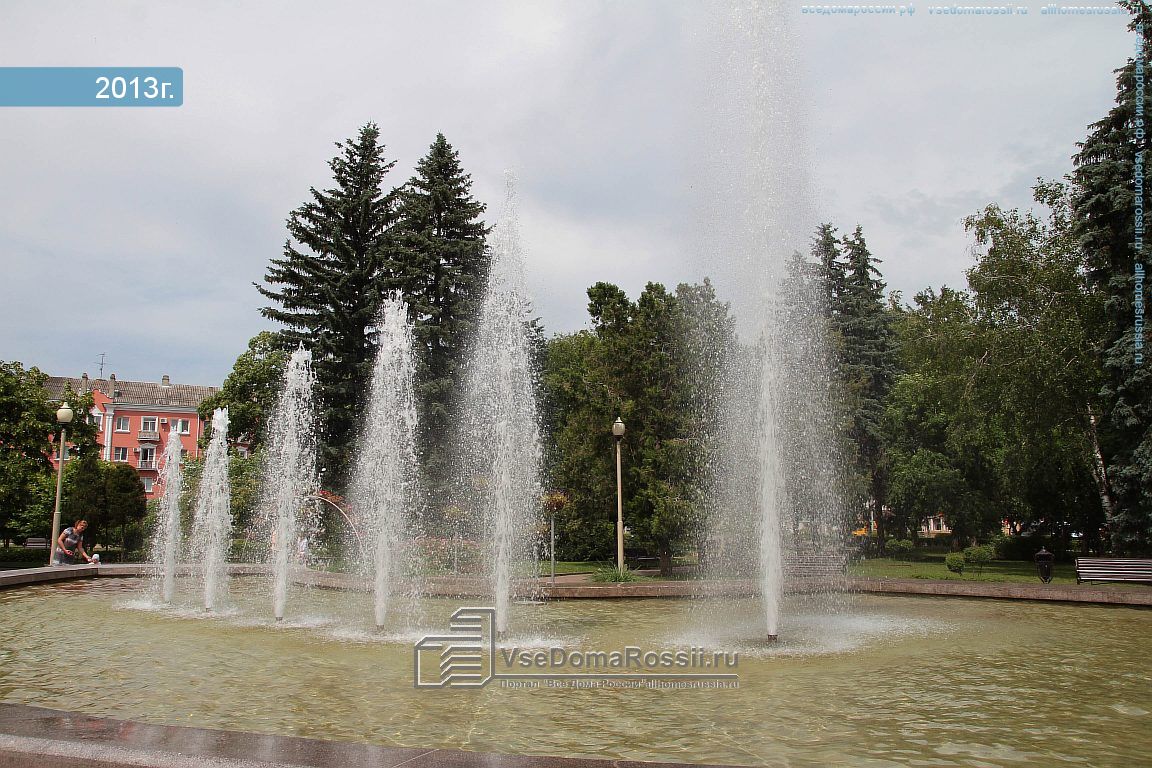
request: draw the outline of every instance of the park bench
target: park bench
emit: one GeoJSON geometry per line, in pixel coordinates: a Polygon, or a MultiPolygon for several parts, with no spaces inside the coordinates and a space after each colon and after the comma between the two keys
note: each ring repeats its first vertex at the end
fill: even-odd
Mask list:
{"type": "Polygon", "coordinates": [[[1152,582],[1152,559],[1114,558],[1076,558],[1075,563],[1077,583],[1092,581],[1125,582],[1152,582]]]}
{"type": "Polygon", "coordinates": [[[784,566],[785,575],[792,577],[815,578],[845,575],[847,561],[847,555],[843,552],[828,552],[824,553],[812,553],[785,557],[784,566]]]}
{"type": "Polygon", "coordinates": [[[48,539],[41,537],[39,538],[27,538],[24,545],[25,548],[34,549],[48,549],[48,539]]]}

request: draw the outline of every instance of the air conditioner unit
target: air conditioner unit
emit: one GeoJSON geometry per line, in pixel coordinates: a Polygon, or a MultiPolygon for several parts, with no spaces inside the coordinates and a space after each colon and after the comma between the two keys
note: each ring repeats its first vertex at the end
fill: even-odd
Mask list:
{"type": "Polygon", "coordinates": [[[162,425],[167,425],[168,423],[168,419],[166,418],[160,418],[158,422],[162,425]]]}

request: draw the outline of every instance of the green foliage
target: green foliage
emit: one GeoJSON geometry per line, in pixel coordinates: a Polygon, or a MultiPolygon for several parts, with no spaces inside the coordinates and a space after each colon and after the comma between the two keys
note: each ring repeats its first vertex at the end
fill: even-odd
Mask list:
{"type": "MultiPolygon", "coordinates": [[[[874,510],[881,541],[888,536],[888,520],[880,511],[887,509],[890,482],[887,437],[884,429],[885,403],[898,371],[897,338],[893,330],[893,317],[887,306],[884,293],[885,287],[877,267],[879,261],[870,253],[860,226],[837,244],[830,223],[818,229],[813,251],[825,283],[824,293],[831,303],[828,311],[835,340],[839,343],[839,377],[847,412],[847,433],[852,443],[852,454],[864,488],[864,505],[874,510]]],[[[860,508],[857,517],[868,519],[867,509],[860,508]]]]}
{"type": "MultiPolygon", "coordinates": [[[[230,508],[232,519],[232,530],[239,532],[247,529],[255,523],[260,506],[262,490],[261,486],[262,454],[243,456],[231,454],[229,458],[230,508]]],[[[180,505],[182,526],[186,531],[190,529],[204,468],[204,457],[185,459],[183,463],[182,492],[180,505]]]]}
{"type": "Polygon", "coordinates": [[[715,404],[707,397],[735,341],[727,306],[717,300],[708,280],[698,286],[680,285],[674,295],[658,284],[650,283],[634,303],[616,286],[601,282],[588,289],[593,330],[555,338],[547,343],[544,368],[545,412],[549,428],[548,470],[550,485],[564,491],[570,502],[557,513],[558,551],[563,559],[608,559],[613,551],[616,491],[615,446],[609,427],[618,415],[625,421],[627,432],[621,443],[626,523],[630,532],[630,544],[657,552],[667,567],[674,552],[691,547],[702,516],[710,446],[720,420],[714,416],[715,404]]]}
{"type": "Polygon", "coordinates": [[[104,541],[116,541],[122,549],[130,551],[142,549],[144,542],[144,522],[147,511],[147,498],[139,474],[135,468],[126,464],[114,464],[106,468],[105,474],[106,484],[107,524],[111,535],[104,537],[104,541]]]}
{"type": "MultiPolygon", "coordinates": [[[[0,542],[30,536],[49,537],[55,496],[55,481],[49,457],[60,432],[55,413],[58,404],[49,402],[44,388],[48,377],[36,368],[25,369],[19,362],[0,361],[0,542]]],[[[87,419],[93,403],[91,394],[78,395],[69,389],[63,395],[76,414],[68,430],[68,441],[75,446],[71,454],[96,455],[96,427],[87,419]]]]}
{"type": "Polygon", "coordinates": [[[238,357],[231,372],[218,392],[201,403],[198,414],[206,421],[210,420],[213,411],[218,408],[227,408],[229,412],[229,440],[246,442],[254,451],[263,444],[266,424],[281,389],[288,355],[283,346],[283,342],[274,332],[262,331],[249,341],[247,350],[238,357]]]}
{"type": "Polygon", "coordinates": [[[909,539],[891,539],[886,542],[885,547],[885,551],[892,557],[896,559],[909,559],[913,554],[915,549],[915,545],[913,541],[909,539]]]}
{"type": "Polygon", "coordinates": [[[105,462],[101,461],[95,451],[86,451],[78,458],[65,465],[61,510],[61,528],[68,526],[82,519],[88,521],[89,529],[84,536],[88,545],[112,542],[107,493],[107,477],[110,466],[105,462]]]}
{"type": "Polygon", "coordinates": [[[963,554],[965,563],[970,564],[975,567],[978,577],[982,572],[984,567],[993,561],[995,554],[995,548],[991,545],[974,545],[964,549],[963,554]]]}
{"type": "Polygon", "coordinates": [[[267,285],[256,288],[276,305],[263,308],[263,315],[286,326],[280,335],[286,349],[301,345],[312,351],[324,432],[319,451],[330,484],[340,488],[346,479],[364,383],[369,380],[374,351],[372,330],[384,285],[384,259],[387,229],[392,219],[393,195],[382,192],[383,179],[395,162],[385,161],[377,127],[372,122],[361,128],[356,138],[336,144],[341,152],[329,162],[335,186],[323,191],[311,188],[312,199],[290,213],[287,225],[289,236],[282,257],[272,260],[265,277],[267,285]]]}
{"type": "MultiPolygon", "coordinates": [[[[1145,156],[1149,146],[1147,137],[1136,136],[1138,82],[1135,62],[1130,59],[1117,73],[1116,103],[1106,116],[1094,124],[1075,158],[1074,189],[1071,206],[1075,247],[1086,261],[1086,276],[1093,289],[1104,297],[1104,322],[1098,338],[1104,372],[1101,393],[1100,448],[1105,460],[1112,543],[1117,553],[1152,554],[1152,367],[1144,361],[1143,333],[1137,334],[1134,323],[1136,265],[1147,266],[1150,248],[1144,237],[1136,244],[1134,171],[1136,158],[1145,156]]],[[[1146,31],[1141,38],[1144,61],[1152,54],[1152,44],[1146,31]]],[[[1148,9],[1129,2],[1128,7],[1147,20],[1148,9]]]]}
{"type": "Polygon", "coordinates": [[[416,174],[396,192],[395,224],[389,229],[385,286],[390,290],[399,290],[407,301],[418,348],[417,390],[422,406],[419,441],[426,477],[425,487],[441,501],[452,469],[453,402],[460,388],[463,365],[485,290],[490,258],[484,244],[488,229],[480,218],[486,207],[471,196],[471,177],[463,171],[458,154],[440,133],[418,164],[416,174]]]}
{"type": "Polygon", "coordinates": [[[963,574],[966,562],[965,553],[953,552],[945,555],[945,563],[948,570],[953,573],[959,574],[963,574]]]}
{"type": "Polygon", "coordinates": [[[0,547],[0,564],[24,567],[37,567],[46,565],[49,557],[47,548],[42,549],[14,547],[6,548],[0,547]]]}
{"type": "MultiPolygon", "coordinates": [[[[312,351],[323,430],[318,448],[326,487],[341,491],[347,481],[365,385],[370,380],[379,308],[384,295],[397,290],[408,304],[418,346],[418,391],[421,399],[420,444],[432,506],[439,506],[448,477],[454,405],[464,360],[485,287],[489,259],[485,245],[486,227],[479,217],[485,208],[471,196],[471,180],[443,135],[438,135],[407,185],[385,193],[383,179],[396,163],[385,160],[376,125],[368,123],[353,140],[337,144],[341,152],[330,162],[335,186],[324,191],[311,190],[312,199],[291,213],[288,222],[289,240],[280,259],[273,259],[260,292],[276,305],[263,308],[264,315],[287,326],[279,335],[282,350],[301,345],[312,351]]],[[[238,370],[228,400],[253,406],[240,412],[236,429],[258,429],[271,401],[271,353],[238,370]]]]}
{"type": "Polygon", "coordinates": [[[891,466],[891,504],[897,526],[910,531],[928,517],[942,514],[959,542],[972,542],[996,532],[1005,519],[1018,529],[1057,534],[1067,543],[1073,530],[1086,532],[1085,545],[1099,547],[1092,537],[1102,524],[1102,477],[1096,472],[1094,403],[1101,378],[1092,350],[1102,315],[1101,298],[1084,279],[1086,265],[1071,239],[1068,190],[1062,183],[1038,182],[1034,192],[1036,201],[1049,210],[1046,217],[990,206],[965,221],[980,248],[975,266],[968,273],[970,291],[928,290],[916,295],[914,307],[900,308],[895,315],[905,373],[895,382],[885,416],[891,466]]]}
{"type": "Polygon", "coordinates": [[[627,568],[621,569],[614,567],[602,567],[597,569],[593,572],[591,577],[593,581],[604,583],[625,583],[642,581],[644,577],[634,571],[627,568]]]}

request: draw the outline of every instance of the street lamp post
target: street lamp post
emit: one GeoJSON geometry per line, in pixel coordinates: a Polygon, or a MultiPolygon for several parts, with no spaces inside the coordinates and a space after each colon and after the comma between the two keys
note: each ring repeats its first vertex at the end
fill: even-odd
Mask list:
{"type": "Polygon", "coordinates": [[[612,425],[612,433],[615,437],[616,447],[617,499],[618,503],[617,510],[617,566],[619,571],[623,571],[625,567],[624,552],[624,530],[622,510],[622,483],[621,460],[621,441],[625,431],[625,426],[622,420],[618,417],[612,425]]]}
{"type": "Polygon", "coordinates": [[[61,426],[59,447],[58,472],[55,505],[50,543],[49,544],[49,567],[55,563],[55,554],[60,527],[62,484],[62,475],[67,452],[66,437],[67,425],[73,420],[74,412],[66,402],[56,411],[57,421],[61,426]]]}

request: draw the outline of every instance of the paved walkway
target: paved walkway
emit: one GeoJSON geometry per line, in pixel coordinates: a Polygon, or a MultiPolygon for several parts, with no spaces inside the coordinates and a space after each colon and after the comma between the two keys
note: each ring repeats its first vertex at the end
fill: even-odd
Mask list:
{"type": "Polygon", "coordinates": [[[197,728],[162,726],[12,704],[0,704],[0,768],[117,768],[121,766],[177,768],[274,768],[339,766],[343,768],[528,768],[674,768],[685,764],[615,761],[497,754],[438,749],[395,748],[350,743],[197,728]]]}

